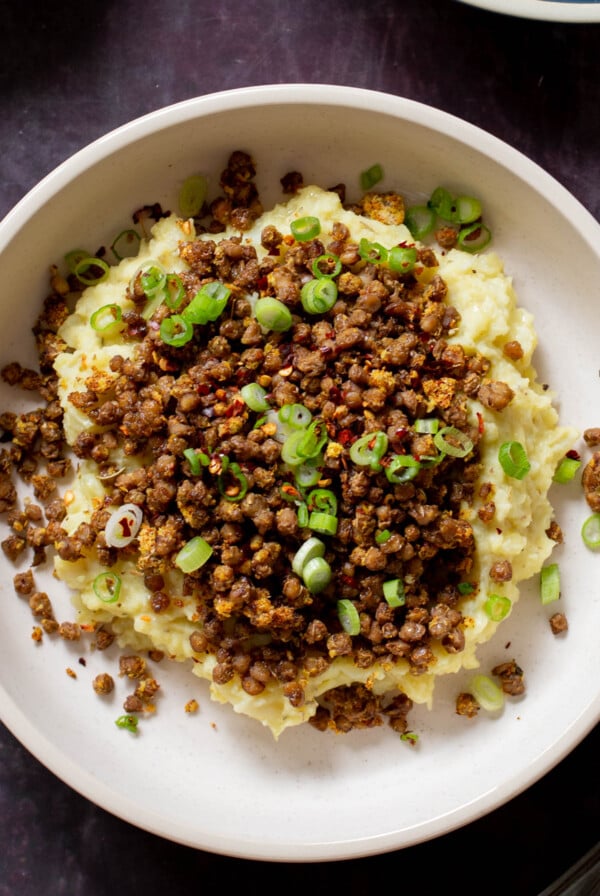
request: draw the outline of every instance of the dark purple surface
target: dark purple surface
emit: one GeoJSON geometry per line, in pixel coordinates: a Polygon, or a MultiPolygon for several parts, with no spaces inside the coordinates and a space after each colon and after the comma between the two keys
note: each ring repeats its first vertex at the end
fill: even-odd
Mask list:
{"type": "MultiPolygon", "coordinates": [[[[409,97],[455,114],[505,140],[544,167],[600,219],[600,25],[567,25],[504,17],[449,0],[305,0],[294,4],[281,0],[176,1],[47,0],[41,9],[22,0],[0,0],[0,216],[5,214],[40,178],[85,144],[133,118],[170,103],[219,90],[266,83],[313,82],[352,85],[409,97]]],[[[85,800],[47,770],[0,726],[0,896],[96,896],[108,893],[176,893],[243,888],[244,893],[306,885],[318,892],[373,893],[380,889],[424,893],[536,896],[597,843],[600,833],[599,761],[600,735],[598,728],[549,774],[509,803],[476,822],[429,843],[372,858],[294,867],[215,856],[171,843],[133,827],[85,800]]]]}

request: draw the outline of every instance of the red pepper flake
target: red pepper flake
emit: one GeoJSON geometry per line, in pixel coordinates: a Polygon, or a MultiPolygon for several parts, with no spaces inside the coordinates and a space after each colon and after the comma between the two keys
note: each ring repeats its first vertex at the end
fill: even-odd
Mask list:
{"type": "Polygon", "coordinates": [[[238,399],[234,399],[231,405],[229,405],[225,412],[225,417],[229,418],[233,416],[237,416],[241,410],[245,407],[245,403],[238,399]]]}
{"type": "Polygon", "coordinates": [[[581,459],[581,455],[579,453],[576,449],[572,449],[568,451],[567,450],[566,457],[569,459],[577,460],[577,461],[581,459]]]}
{"type": "Polygon", "coordinates": [[[481,413],[477,411],[478,427],[478,431],[480,435],[483,435],[485,428],[485,422],[483,417],[481,413]]]}
{"type": "Polygon", "coordinates": [[[205,383],[201,383],[196,386],[196,390],[198,394],[204,396],[208,395],[211,391],[211,387],[205,383]]]}
{"type": "Polygon", "coordinates": [[[300,499],[301,497],[300,493],[292,484],[286,483],[281,487],[281,491],[290,496],[291,497],[300,499]]]}
{"type": "Polygon", "coordinates": [[[344,446],[348,445],[355,440],[355,436],[350,429],[346,428],[341,430],[337,435],[337,441],[344,446]]]}
{"type": "Polygon", "coordinates": [[[355,578],[345,573],[341,573],[339,577],[342,583],[347,586],[354,588],[358,588],[358,583],[355,578]]]}
{"type": "Polygon", "coordinates": [[[267,276],[260,276],[256,282],[256,287],[260,290],[266,290],[268,287],[268,280],[267,276]]]}

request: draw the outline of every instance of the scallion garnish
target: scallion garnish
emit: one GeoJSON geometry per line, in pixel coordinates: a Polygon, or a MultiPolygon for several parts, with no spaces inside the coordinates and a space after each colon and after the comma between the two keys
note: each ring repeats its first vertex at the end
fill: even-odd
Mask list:
{"type": "Polygon", "coordinates": [[[323,461],[322,456],[317,456],[303,462],[295,467],[294,472],[294,476],[296,484],[299,488],[307,488],[316,485],[321,478],[322,473],[320,467],[323,461]]]}
{"type": "Polygon", "coordinates": [[[472,695],[483,709],[490,712],[495,712],[501,710],[504,704],[504,694],[500,687],[489,677],[481,674],[475,676],[470,680],[469,688],[472,695]]]}
{"type": "Polygon", "coordinates": [[[473,442],[465,433],[453,426],[446,426],[439,430],[434,436],[434,443],[438,450],[448,455],[459,458],[463,458],[473,450],[473,442]]]}
{"type": "Polygon", "coordinates": [[[183,454],[188,463],[192,475],[196,476],[201,473],[202,466],[208,466],[210,459],[204,452],[200,452],[192,448],[188,448],[183,451],[183,454]]]}
{"type": "Polygon", "coordinates": [[[331,279],[337,276],[342,271],[342,264],[338,256],[332,253],[328,253],[317,257],[312,263],[311,267],[314,277],[318,279],[331,279]]]}
{"type": "Polygon", "coordinates": [[[382,245],[376,242],[373,242],[365,238],[362,238],[359,243],[359,255],[364,260],[375,264],[384,263],[388,260],[388,249],[382,245]]]}
{"type": "Polygon", "coordinates": [[[540,576],[540,595],[542,604],[545,605],[554,602],[560,598],[560,571],[557,563],[551,563],[541,569],[540,576]]]}
{"type": "Polygon", "coordinates": [[[593,513],[585,520],[582,526],[581,533],[584,543],[588,548],[595,549],[600,548],[600,513],[593,513]]]}
{"type": "Polygon", "coordinates": [[[279,421],[283,424],[295,430],[304,429],[311,423],[312,417],[311,411],[303,405],[298,403],[284,405],[279,409],[278,414],[279,421]]]}
{"type": "Polygon", "coordinates": [[[380,163],[376,163],[360,173],[360,183],[362,191],[367,191],[369,190],[383,179],[384,174],[382,166],[380,163]]]}
{"type": "Polygon", "coordinates": [[[345,632],[352,636],[357,636],[360,632],[360,619],[358,611],[354,603],[348,599],[339,599],[337,603],[338,618],[345,632]]]}
{"type": "Polygon", "coordinates": [[[498,622],[504,619],[510,612],[512,605],[510,599],[502,595],[490,594],[483,606],[484,610],[490,619],[495,622],[498,622]]]}
{"type": "Polygon", "coordinates": [[[316,558],[323,557],[325,553],[325,544],[319,539],[315,537],[310,537],[303,543],[294,556],[292,560],[292,568],[296,575],[301,576],[305,565],[310,561],[316,558]]]}
{"type": "Polygon", "coordinates": [[[396,607],[403,606],[406,601],[404,585],[403,581],[397,578],[385,581],[382,586],[384,598],[390,607],[396,607]]]}
{"type": "Polygon", "coordinates": [[[262,412],[270,409],[270,405],[267,399],[267,393],[265,389],[257,383],[250,383],[240,388],[240,394],[242,399],[250,409],[256,412],[262,412]]]}
{"type": "Polygon", "coordinates": [[[582,462],[580,459],[565,456],[560,461],[553,477],[554,482],[562,484],[572,481],[582,462]]]}
{"type": "Polygon", "coordinates": [[[385,529],[376,533],[375,537],[375,541],[378,545],[385,544],[390,538],[392,534],[389,529],[385,529]]]}
{"type": "Polygon", "coordinates": [[[73,272],[79,281],[86,286],[94,286],[104,281],[108,276],[110,268],[108,264],[102,259],[94,257],[87,257],[77,261],[73,272]]]}
{"type": "Polygon", "coordinates": [[[202,175],[191,175],[183,183],[180,190],[178,199],[179,209],[182,217],[187,218],[199,216],[205,201],[207,192],[207,179],[202,175]]]}
{"type": "Polygon", "coordinates": [[[309,514],[308,526],[311,530],[320,534],[335,535],[338,527],[338,517],[330,513],[314,511],[309,514]]]}
{"type": "Polygon", "coordinates": [[[321,314],[325,313],[331,309],[337,301],[338,291],[337,285],[332,279],[323,277],[319,279],[313,279],[304,284],[301,290],[301,302],[305,311],[310,314],[321,314]]]}
{"type": "Polygon", "coordinates": [[[142,266],[139,274],[140,284],[147,297],[151,298],[160,292],[164,287],[166,282],[167,274],[162,265],[156,262],[150,262],[142,266]]]}
{"type": "Polygon", "coordinates": [[[524,448],[520,442],[516,441],[507,441],[500,446],[498,456],[501,467],[507,476],[520,480],[524,478],[530,470],[531,466],[524,448]]]}
{"type": "Polygon", "coordinates": [[[473,583],[466,581],[458,583],[457,588],[461,595],[465,595],[473,593],[475,590],[475,586],[473,583]]]}
{"type": "Polygon", "coordinates": [[[297,219],[290,224],[290,229],[291,233],[298,242],[303,242],[313,239],[319,235],[321,231],[321,227],[319,219],[313,216],[306,216],[297,219]]]}
{"type": "Polygon", "coordinates": [[[180,305],[185,295],[185,291],[182,279],[178,274],[174,273],[167,274],[164,290],[164,299],[165,303],[170,310],[176,310],[180,305]]]}
{"type": "Polygon", "coordinates": [[[164,343],[170,346],[177,347],[181,347],[190,341],[193,336],[193,325],[181,315],[176,314],[162,320],[160,326],[160,336],[164,343]]]}
{"type": "Polygon", "coordinates": [[[446,221],[453,222],[453,209],[454,201],[452,196],[446,188],[438,187],[433,191],[427,204],[430,209],[439,217],[446,221]]]}
{"type": "Polygon", "coordinates": [[[420,418],[415,420],[413,427],[415,431],[420,434],[434,434],[438,432],[440,422],[438,418],[420,418]]]}
{"type": "Polygon", "coordinates": [[[122,548],[128,546],[134,539],[137,535],[141,526],[143,519],[143,513],[140,507],[132,503],[128,502],[115,509],[109,517],[106,523],[104,531],[105,541],[108,547],[122,548]]]}
{"type": "Polygon", "coordinates": [[[141,240],[140,235],[133,229],[127,229],[120,232],[114,240],[110,247],[117,261],[121,261],[125,257],[135,256],[138,252],[141,240]]]}
{"type": "Polygon", "coordinates": [[[385,473],[389,482],[393,484],[400,484],[414,479],[417,475],[421,468],[421,462],[411,455],[393,455],[389,463],[385,468],[385,473]]]}
{"type": "Polygon", "coordinates": [[[184,573],[190,573],[202,567],[212,555],[213,550],[210,544],[200,536],[195,536],[186,543],[180,550],[176,556],[174,562],[177,567],[184,573]]]}
{"type": "Polygon", "coordinates": [[[400,273],[408,273],[413,270],[418,259],[418,254],[415,247],[399,246],[395,246],[389,250],[387,262],[390,269],[400,273]]]}
{"type": "Polygon", "coordinates": [[[414,239],[421,240],[426,236],[433,231],[435,224],[435,213],[425,205],[418,205],[410,207],[406,210],[404,222],[414,239]]]}
{"type": "Polygon", "coordinates": [[[137,733],[138,725],[138,717],[134,715],[128,714],[126,715],[122,715],[115,720],[115,723],[117,727],[127,730],[132,733],[137,733]]]}
{"type": "Polygon", "coordinates": [[[122,309],[118,304],[112,303],[103,306],[95,311],[90,318],[90,326],[97,332],[102,335],[106,335],[110,332],[114,332],[117,328],[117,325],[122,326],[122,309]]]}
{"type": "Polygon", "coordinates": [[[458,235],[457,242],[458,247],[464,251],[474,253],[481,251],[491,242],[491,233],[488,227],[480,222],[478,222],[467,227],[461,229],[458,235]]]}
{"type": "Polygon", "coordinates": [[[377,471],[381,469],[380,461],[387,449],[388,445],[388,438],[385,432],[381,431],[375,431],[363,435],[353,442],[349,449],[350,458],[354,463],[360,466],[369,466],[373,471],[377,471]]]}
{"type": "Polygon", "coordinates": [[[121,579],[117,574],[110,572],[100,573],[93,581],[93,588],[94,592],[99,599],[105,603],[115,603],[119,598],[121,587],[121,579]]]}
{"type": "Polygon", "coordinates": [[[338,502],[335,494],[330,489],[321,488],[312,490],[309,494],[307,500],[310,507],[329,514],[337,515],[338,502]]]}
{"type": "Polygon", "coordinates": [[[216,321],[225,310],[231,291],[227,286],[215,280],[204,284],[192,299],[187,307],[183,310],[182,315],[186,321],[192,324],[204,325],[209,322],[216,321]]]}
{"type": "Polygon", "coordinates": [[[69,272],[74,274],[79,263],[91,258],[90,253],[83,249],[73,249],[64,256],[69,272]]]}
{"type": "Polygon", "coordinates": [[[304,564],[301,575],[307,589],[313,594],[317,594],[323,591],[330,584],[332,576],[332,571],[328,562],[322,557],[316,556],[304,564]]]}
{"type": "Polygon", "coordinates": [[[267,296],[257,300],[254,310],[255,316],[258,322],[264,329],[276,332],[283,332],[287,330],[291,327],[293,322],[291,313],[288,307],[282,302],[272,297],[267,296]]]}
{"type": "Polygon", "coordinates": [[[231,461],[218,477],[218,483],[219,491],[225,499],[231,502],[237,502],[242,500],[246,495],[248,488],[248,480],[246,476],[242,471],[238,463],[231,461]]]}

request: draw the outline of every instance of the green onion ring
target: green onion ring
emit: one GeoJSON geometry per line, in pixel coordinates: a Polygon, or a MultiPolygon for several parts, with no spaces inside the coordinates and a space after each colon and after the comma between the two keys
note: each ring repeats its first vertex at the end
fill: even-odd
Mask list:
{"type": "Polygon", "coordinates": [[[248,490],[248,479],[242,471],[238,463],[234,462],[228,464],[227,468],[222,471],[218,478],[218,483],[219,491],[225,499],[231,502],[239,502],[244,498],[248,490]],[[233,485],[227,485],[228,480],[233,480],[233,485]],[[237,490],[233,491],[234,487],[237,490]]]}
{"type": "Polygon", "coordinates": [[[338,618],[345,632],[352,636],[357,636],[360,632],[360,619],[358,611],[354,603],[348,599],[339,599],[337,603],[338,618]]]}
{"type": "Polygon", "coordinates": [[[581,535],[585,545],[591,549],[595,549],[600,548],[600,513],[592,513],[584,522],[581,529],[581,535]]]}
{"type": "Polygon", "coordinates": [[[109,265],[103,259],[92,257],[80,259],[75,265],[74,273],[78,280],[86,286],[93,286],[104,281],[108,277],[109,271],[109,265]],[[102,273],[96,276],[87,277],[83,274],[91,268],[99,268],[102,273]]]}
{"type": "Polygon", "coordinates": [[[394,455],[389,463],[385,467],[386,476],[389,482],[393,484],[399,484],[410,481],[416,477],[422,467],[421,462],[411,455],[394,455]]]}
{"type": "Polygon", "coordinates": [[[190,175],[183,183],[180,190],[178,199],[179,209],[183,218],[189,218],[199,216],[205,201],[207,192],[207,180],[205,176],[201,175],[190,175]]]}
{"type": "Polygon", "coordinates": [[[118,263],[125,257],[135,256],[139,249],[141,238],[139,234],[133,229],[127,229],[120,232],[114,240],[110,247],[118,263]],[[125,251],[133,244],[133,251],[125,251]]]}
{"type": "Polygon", "coordinates": [[[472,441],[465,433],[453,426],[446,426],[439,430],[434,436],[434,443],[438,450],[453,457],[462,458],[466,456],[472,451],[474,446],[472,441]]]}
{"type": "Polygon", "coordinates": [[[168,273],[166,279],[164,289],[165,297],[164,299],[165,303],[170,310],[175,310],[179,307],[185,296],[185,290],[183,282],[180,276],[175,273],[168,273]]]}
{"type": "Polygon", "coordinates": [[[421,240],[434,230],[435,222],[435,213],[425,205],[418,205],[410,207],[406,210],[404,222],[414,239],[421,240]]]}
{"type": "Polygon", "coordinates": [[[304,242],[313,239],[319,235],[321,231],[321,227],[319,219],[313,216],[306,216],[297,219],[290,224],[290,229],[291,233],[298,242],[304,242]]]}
{"type": "Polygon", "coordinates": [[[330,278],[312,279],[304,284],[301,290],[301,302],[305,311],[310,314],[322,314],[327,312],[335,305],[338,295],[338,291],[337,284],[330,278]]]}
{"type": "Polygon", "coordinates": [[[114,329],[116,325],[122,325],[122,309],[117,303],[112,303],[103,306],[95,311],[90,318],[90,326],[98,333],[103,334],[114,329]]]}
{"type": "Polygon", "coordinates": [[[388,249],[379,243],[373,242],[365,238],[362,238],[359,243],[359,255],[364,260],[375,264],[384,263],[388,260],[388,249]]]}
{"type": "Polygon", "coordinates": [[[524,478],[530,470],[531,466],[524,448],[520,442],[516,441],[507,441],[500,446],[498,456],[501,467],[507,476],[520,480],[524,478]]]}
{"type": "Polygon", "coordinates": [[[271,409],[267,398],[267,394],[265,389],[257,383],[250,383],[240,388],[240,394],[243,400],[250,409],[256,412],[261,412],[271,409]]]}
{"type": "Polygon", "coordinates": [[[498,622],[504,619],[510,612],[512,605],[510,599],[503,595],[491,594],[485,602],[483,608],[488,617],[494,622],[498,622]]]}
{"type": "Polygon", "coordinates": [[[388,438],[385,432],[381,431],[376,431],[367,433],[357,439],[350,447],[349,453],[351,461],[360,466],[370,466],[372,470],[377,471],[381,468],[380,461],[387,449],[388,445],[388,438]]]}
{"type": "Polygon", "coordinates": [[[93,581],[93,588],[94,592],[99,599],[105,603],[114,603],[118,601],[121,589],[121,579],[117,574],[110,572],[99,573],[93,581]]]}
{"type": "Polygon", "coordinates": [[[418,259],[418,253],[415,247],[396,246],[389,250],[388,257],[388,264],[391,270],[401,273],[408,273],[413,270],[418,259]]]}
{"type": "Polygon", "coordinates": [[[383,179],[384,175],[383,168],[380,163],[376,163],[360,173],[360,183],[362,191],[367,191],[369,190],[383,179]]]}
{"type": "Polygon", "coordinates": [[[396,578],[384,582],[382,587],[384,597],[389,606],[394,608],[405,605],[406,599],[404,585],[401,579],[396,578]]]}
{"type": "Polygon", "coordinates": [[[292,560],[292,568],[296,575],[301,576],[304,568],[307,563],[313,559],[319,557],[323,557],[325,553],[325,544],[319,539],[315,537],[310,537],[303,543],[294,556],[292,560]]]}
{"type": "Polygon", "coordinates": [[[309,514],[308,526],[311,530],[320,534],[335,535],[338,527],[338,517],[332,514],[318,511],[314,511],[309,514]]]}
{"type": "Polygon", "coordinates": [[[183,310],[182,315],[189,323],[203,325],[217,320],[224,311],[231,293],[230,289],[218,281],[211,281],[202,285],[187,307],[183,310]]]}
{"type": "Polygon", "coordinates": [[[582,461],[578,459],[566,456],[561,459],[553,476],[553,481],[560,484],[564,484],[573,480],[576,473],[581,466],[582,461]]]}
{"type": "Polygon", "coordinates": [[[193,325],[180,315],[173,315],[163,319],[160,325],[160,336],[164,343],[170,346],[177,347],[181,347],[190,341],[193,336],[193,325]]]}
{"type": "Polygon", "coordinates": [[[559,599],[561,590],[560,581],[560,573],[558,563],[551,563],[541,569],[540,576],[540,593],[541,601],[543,605],[553,602],[559,599]]]}
{"type": "Polygon", "coordinates": [[[257,321],[264,329],[276,332],[283,332],[291,328],[293,322],[291,313],[288,307],[282,302],[272,297],[268,296],[259,299],[256,303],[254,313],[257,321]]]}
{"type": "Polygon", "coordinates": [[[342,264],[338,256],[332,253],[319,255],[312,263],[311,267],[314,277],[318,279],[333,279],[342,271],[342,264]],[[324,271],[321,267],[322,264],[327,266],[327,270],[324,271]],[[332,266],[331,270],[328,269],[332,266]]]}
{"type": "Polygon", "coordinates": [[[476,253],[484,249],[491,241],[491,232],[488,227],[480,222],[479,222],[463,228],[459,232],[457,242],[457,246],[464,251],[472,253],[476,253]]]}
{"type": "Polygon", "coordinates": [[[211,556],[213,552],[211,545],[200,536],[195,536],[186,543],[179,551],[174,560],[175,565],[184,573],[190,573],[202,567],[208,560],[211,556]]]}
{"type": "Polygon", "coordinates": [[[491,712],[499,711],[504,706],[504,696],[502,690],[492,679],[487,676],[480,674],[473,677],[470,682],[469,687],[470,692],[484,710],[491,712]]]}

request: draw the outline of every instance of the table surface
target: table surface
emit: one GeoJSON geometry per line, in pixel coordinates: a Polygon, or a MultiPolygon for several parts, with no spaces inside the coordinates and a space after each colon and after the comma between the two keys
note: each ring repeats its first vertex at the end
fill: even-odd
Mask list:
{"type": "MultiPolygon", "coordinates": [[[[88,142],[133,118],[174,102],[224,89],[269,83],[300,82],[341,84],[384,91],[432,105],[474,123],[516,147],[548,171],[600,220],[600,25],[552,23],[504,16],[451,0],[303,0],[302,4],[279,0],[181,0],[171,5],[158,0],[66,0],[38,5],[2,0],[0,74],[0,218],[43,176],[88,142]]],[[[226,881],[253,893],[286,880],[287,866],[212,855],[167,841],[134,827],[90,803],[49,772],[0,725],[0,896],[73,896],[140,891],[182,893],[195,883],[205,891],[226,881]]],[[[594,848],[600,837],[599,763],[600,731],[597,727],[555,768],[525,792],[483,818],[434,841],[383,855],[317,866],[318,889],[334,887],[356,895],[373,891],[373,879],[430,893],[444,888],[467,896],[484,888],[487,895],[536,896],[557,881],[578,859],[594,848]]],[[[293,881],[314,886],[314,864],[293,865],[293,881]]],[[[598,877],[573,892],[597,892],[598,877]]]]}

